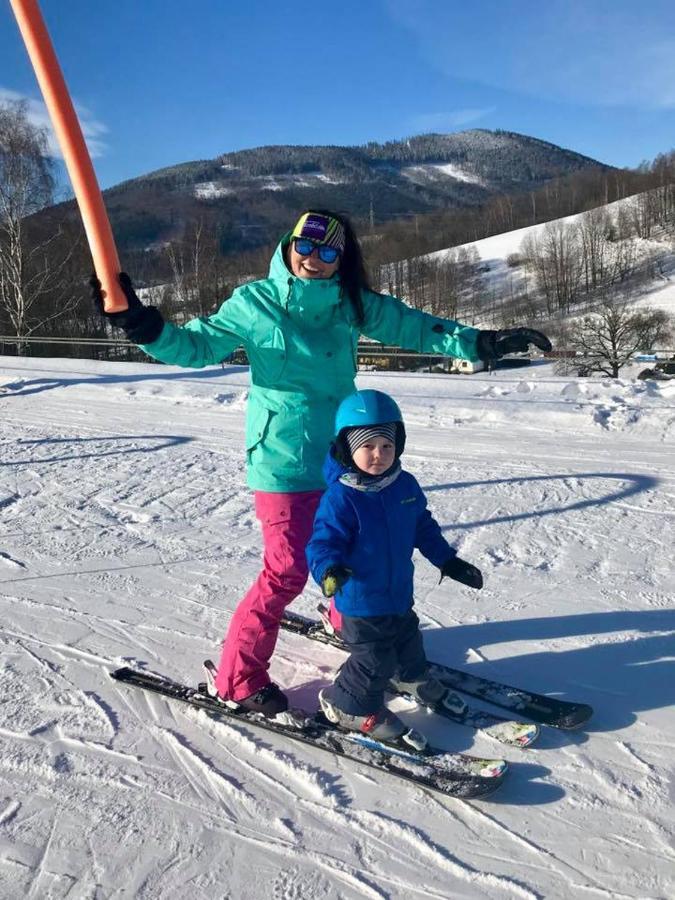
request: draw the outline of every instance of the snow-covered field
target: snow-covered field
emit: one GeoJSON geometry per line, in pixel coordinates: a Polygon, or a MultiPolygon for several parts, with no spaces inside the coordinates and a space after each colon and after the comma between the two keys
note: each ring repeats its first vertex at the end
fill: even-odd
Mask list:
{"type": "MultiPolygon", "coordinates": [[[[549,226],[561,224],[567,227],[579,226],[586,212],[555,220],[502,233],[465,245],[428,254],[427,259],[441,261],[450,254],[456,255],[461,250],[475,249],[486,270],[482,272],[482,282],[487,295],[492,291],[496,296],[504,298],[522,291],[527,274],[522,267],[511,268],[507,261],[510,256],[521,255],[524,243],[529,238],[542,240],[549,226]]],[[[643,286],[636,297],[636,305],[644,308],[664,310],[671,316],[675,315],[675,258],[672,247],[665,239],[661,241],[646,239],[634,238],[637,257],[643,259],[651,255],[661,258],[663,273],[654,283],[643,286]]],[[[603,209],[615,220],[621,210],[629,209],[640,197],[629,197],[606,205],[603,209]]]]}
{"type": "MultiPolygon", "coordinates": [[[[388,391],[402,404],[408,430],[407,465],[419,479],[449,539],[486,574],[486,587],[478,594],[439,577],[423,559],[417,566],[417,601],[430,655],[517,683],[590,703],[598,710],[587,732],[545,731],[536,750],[509,750],[511,778],[489,802],[448,801],[311,749],[212,721],[202,713],[116,686],[107,673],[124,662],[192,681],[199,679],[201,659],[215,655],[238,598],[259,569],[260,539],[244,480],[243,425],[248,373],[240,367],[193,372],[163,366],[1,358],[0,390],[0,673],[0,898],[166,898],[171,900],[361,898],[672,898],[675,894],[674,804],[675,592],[673,561],[675,510],[675,382],[572,380],[554,376],[549,364],[473,377],[363,373],[358,384],[388,391]]],[[[297,705],[310,706],[343,657],[338,651],[283,634],[272,670],[297,705]]],[[[402,713],[445,747],[496,755],[500,745],[401,705],[402,713]]],[[[294,608],[311,614],[320,595],[312,584],[294,608]]]]}

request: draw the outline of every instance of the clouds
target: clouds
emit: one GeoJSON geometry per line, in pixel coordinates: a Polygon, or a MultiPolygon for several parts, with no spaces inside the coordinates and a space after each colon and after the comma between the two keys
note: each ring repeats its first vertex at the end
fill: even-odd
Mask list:
{"type": "MultiPolygon", "coordinates": [[[[38,127],[47,129],[49,151],[53,156],[61,159],[62,155],[54,134],[46,107],[43,101],[30,98],[10,89],[0,87],[0,102],[25,102],[27,106],[27,113],[30,122],[38,127]]],[[[76,110],[89,152],[93,159],[105,155],[107,147],[104,137],[108,132],[108,128],[101,122],[94,118],[87,108],[79,104],[75,104],[76,110]]]]}
{"type": "Polygon", "coordinates": [[[413,117],[410,121],[409,126],[413,131],[434,132],[451,131],[476,122],[494,112],[496,107],[490,107],[457,109],[453,111],[422,114],[413,117]]]}
{"type": "Polygon", "coordinates": [[[596,106],[624,106],[649,109],[675,109],[675,21],[670,0],[644,0],[639,5],[631,0],[595,0],[592,4],[579,0],[550,0],[546,5],[527,0],[516,3],[476,0],[472,4],[442,3],[437,0],[388,0],[387,7],[394,20],[410,32],[425,60],[450,77],[548,100],[596,106]]]}

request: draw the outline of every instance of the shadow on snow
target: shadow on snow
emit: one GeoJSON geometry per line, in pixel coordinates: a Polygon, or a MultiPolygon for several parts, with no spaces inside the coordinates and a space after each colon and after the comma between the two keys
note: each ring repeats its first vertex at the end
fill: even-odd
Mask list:
{"type": "Polygon", "coordinates": [[[249,366],[213,366],[200,369],[190,369],[184,372],[167,372],[163,365],[157,364],[157,373],[120,375],[95,375],[78,377],[22,379],[2,385],[6,392],[0,395],[4,400],[43,392],[50,389],[87,385],[124,384],[157,380],[164,382],[180,380],[213,379],[248,371],[249,366]]]}
{"type": "Polygon", "coordinates": [[[26,445],[33,447],[49,445],[90,444],[124,441],[131,442],[128,446],[123,446],[87,453],[75,453],[45,457],[28,457],[24,459],[15,459],[5,462],[0,462],[0,467],[100,458],[119,455],[154,453],[167,448],[181,445],[189,442],[194,439],[186,436],[168,435],[112,435],[87,438],[75,437],[16,440],[16,444],[20,446],[26,445]],[[155,441],[154,445],[134,446],[140,441],[155,441]]]}
{"type": "Polygon", "coordinates": [[[605,494],[595,498],[588,498],[577,500],[566,505],[559,505],[485,519],[454,523],[442,526],[442,531],[458,531],[487,526],[536,518],[606,505],[620,501],[657,487],[660,481],[657,477],[633,473],[601,472],[577,473],[566,473],[536,476],[516,476],[509,478],[450,483],[423,487],[425,493],[444,490],[461,490],[474,487],[493,487],[498,485],[511,484],[541,483],[572,480],[577,481],[597,479],[628,482],[628,485],[614,492],[605,494]]]}

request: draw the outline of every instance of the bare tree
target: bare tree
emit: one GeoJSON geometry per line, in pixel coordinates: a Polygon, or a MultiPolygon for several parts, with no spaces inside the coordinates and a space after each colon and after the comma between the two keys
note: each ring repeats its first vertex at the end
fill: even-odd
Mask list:
{"type": "Polygon", "coordinates": [[[194,315],[203,316],[213,312],[231,290],[226,277],[224,261],[219,251],[214,233],[207,228],[203,220],[188,222],[182,239],[170,243],[166,249],[173,278],[171,288],[172,298],[175,302],[176,312],[186,319],[194,315]]]}
{"type": "Polygon", "coordinates": [[[609,242],[608,237],[611,225],[611,219],[606,209],[600,207],[589,211],[579,218],[579,234],[583,255],[585,289],[587,293],[603,284],[607,276],[609,242]]]}
{"type": "MultiPolygon", "coordinates": [[[[0,311],[5,315],[18,338],[25,338],[50,320],[69,311],[76,301],[73,297],[61,302],[66,294],[63,272],[70,250],[55,250],[60,234],[58,228],[50,230],[46,235],[31,227],[30,216],[50,204],[53,196],[54,185],[45,132],[28,122],[25,103],[0,104],[0,311]]],[[[24,345],[19,344],[20,353],[24,345]]]]}
{"type": "Polygon", "coordinates": [[[580,287],[583,269],[583,256],[577,227],[568,225],[561,221],[547,223],[540,236],[536,234],[527,235],[522,244],[521,251],[526,260],[525,265],[534,277],[536,285],[546,300],[548,313],[552,314],[557,310],[567,311],[576,299],[580,287]]]}
{"type": "Polygon", "coordinates": [[[620,370],[637,352],[648,351],[668,339],[672,332],[672,322],[664,310],[634,310],[627,297],[613,302],[605,297],[594,311],[583,318],[568,336],[568,347],[582,354],[583,359],[575,361],[579,371],[603,373],[617,379],[620,370]]]}
{"type": "Polygon", "coordinates": [[[646,191],[633,197],[630,204],[634,228],[638,237],[645,239],[650,237],[655,226],[659,219],[659,199],[656,191],[646,191]]]}

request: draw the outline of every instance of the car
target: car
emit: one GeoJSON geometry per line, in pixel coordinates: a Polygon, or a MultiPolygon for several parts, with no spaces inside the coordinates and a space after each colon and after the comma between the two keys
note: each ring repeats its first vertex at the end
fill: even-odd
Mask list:
{"type": "Polygon", "coordinates": [[[675,357],[670,359],[657,362],[654,368],[659,371],[666,375],[675,376],[675,357]]]}
{"type": "Polygon", "coordinates": [[[657,366],[658,367],[644,369],[636,376],[640,380],[660,380],[667,381],[675,378],[675,366],[672,366],[673,374],[665,372],[657,366]]]}

